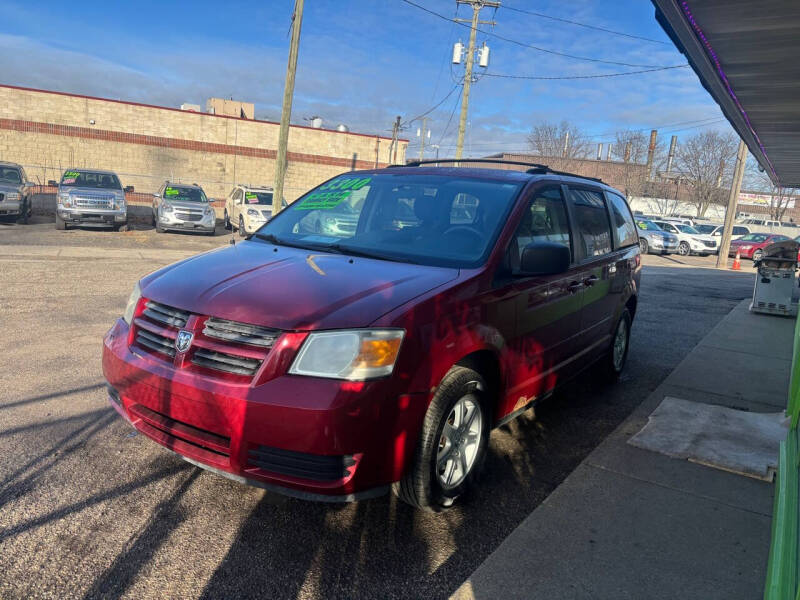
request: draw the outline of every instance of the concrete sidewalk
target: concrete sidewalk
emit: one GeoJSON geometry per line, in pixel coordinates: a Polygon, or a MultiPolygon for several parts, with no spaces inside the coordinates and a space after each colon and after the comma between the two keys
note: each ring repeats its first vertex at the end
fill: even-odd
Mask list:
{"type": "Polygon", "coordinates": [[[639,431],[665,396],[759,412],[777,412],[785,408],[788,389],[794,320],[748,313],[749,299],[730,312],[691,352],[625,422],[584,460],[578,468],[500,545],[453,595],[457,599],[520,598],[596,599],[753,598],[762,597],[769,547],[774,485],[630,446],[626,440],[639,431]]]}

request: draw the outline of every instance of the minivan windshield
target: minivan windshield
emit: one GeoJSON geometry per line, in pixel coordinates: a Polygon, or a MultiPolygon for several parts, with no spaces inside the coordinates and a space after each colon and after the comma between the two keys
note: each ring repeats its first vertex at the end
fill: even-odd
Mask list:
{"type": "Polygon", "coordinates": [[[257,231],[254,238],[297,247],[435,266],[477,267],[485,260],[524,183],[446,175],[386,174],[364,174],[351,173],[336,177],[299,198],[257,231]]]}
{"type": "Polygon", "coordinates": [[[271,192],[249,191],[244,192],[244,203],[249,205],[253,204],[264,205],[272,205],[273,193],[271,192]]]}
{"type": "Polygon", "coordinates": [[[74,170],[70,171],[65,171],[61,180],[60,185],[70,187],[82,187],[106,189],[121,189],[120,181],[116,175],[112,173],[107,173],[87,171],[79,171],[74,170]]]}
{"type": "Polygon", "coordinates": [[[167,185],[164,190],[164,199],[168,200],[186,202],[207,202],[207,199],[202,189],[195,187],[187,187],[176,185],[167,185]]]}
{"type": "Polygon", "coordinates": [[[20,171],[18,168],[10,167],[6,167],[0,166],[0,182],[7,183],[18,184],[22,182],[20,171]]]}

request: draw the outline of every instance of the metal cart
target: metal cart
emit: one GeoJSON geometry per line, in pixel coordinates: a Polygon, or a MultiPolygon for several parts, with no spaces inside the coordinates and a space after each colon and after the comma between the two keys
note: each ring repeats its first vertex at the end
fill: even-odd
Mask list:
{"type": "Polygon", "coordinates": [[[763,257],[755,263],[757,274],[754,289],[753,298],[750,308],[751,312],[787,316],[797,316],[797,304],[793,299],[794,292],[797,288],[796,277],[799,244],[793,240],[789,240],[769,245],[763,251],[763,257]]]}

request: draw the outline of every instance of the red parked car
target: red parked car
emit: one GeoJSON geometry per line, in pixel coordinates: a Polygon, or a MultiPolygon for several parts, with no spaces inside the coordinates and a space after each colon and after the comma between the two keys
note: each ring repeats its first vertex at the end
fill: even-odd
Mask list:
{"type": "Polygon", "coordinates": [[[556,385],[599,362],[594,374],[619,375],[626,361],[630,329],[636,310],[640,271],[638,236],[629,207],[619,192],[597,181],[560,174],[535,166],[526,172],[491,169],[408,166],[338,175],[300,198],[246,240],[173,264],[143,278],[134,288],[123,317],[117,320],[104,339],[103,366],[112,405],[142,433],[199,466],[243,482],[309,499],[349,501],[376,495],[391,487],[402,499],[418,507],[441,511],[476,482],[491,428],[508,421],[553,391],[556,385]],[[327,227],[327,213],[341,213],[346,205],[354,227],[327,227]]]}
{"type": "Polygon", "coordinates": [[[763,248],[773,243],[792,239],[787,236],[778,234],[760,233],[751,233],[730,242],[729,256],[734,256],[738,250],[741,257],[751,259],[755,261],[760,259],[763,255],[763,248]]]}

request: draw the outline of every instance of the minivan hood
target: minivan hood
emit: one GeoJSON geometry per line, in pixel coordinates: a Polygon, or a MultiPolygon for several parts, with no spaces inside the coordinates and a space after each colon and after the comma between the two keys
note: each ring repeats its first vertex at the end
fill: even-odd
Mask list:
{"type": "Polygon", "coordinates": [[[331,254],[252,241],[246,241],[187,259],[146,276],[141,282],[143,296],[161,303],[200,314],[286,330],[327,329],[367,326],[386,313],[416,297],[457,277],[459,269],[433,267],[331,254]]]}

